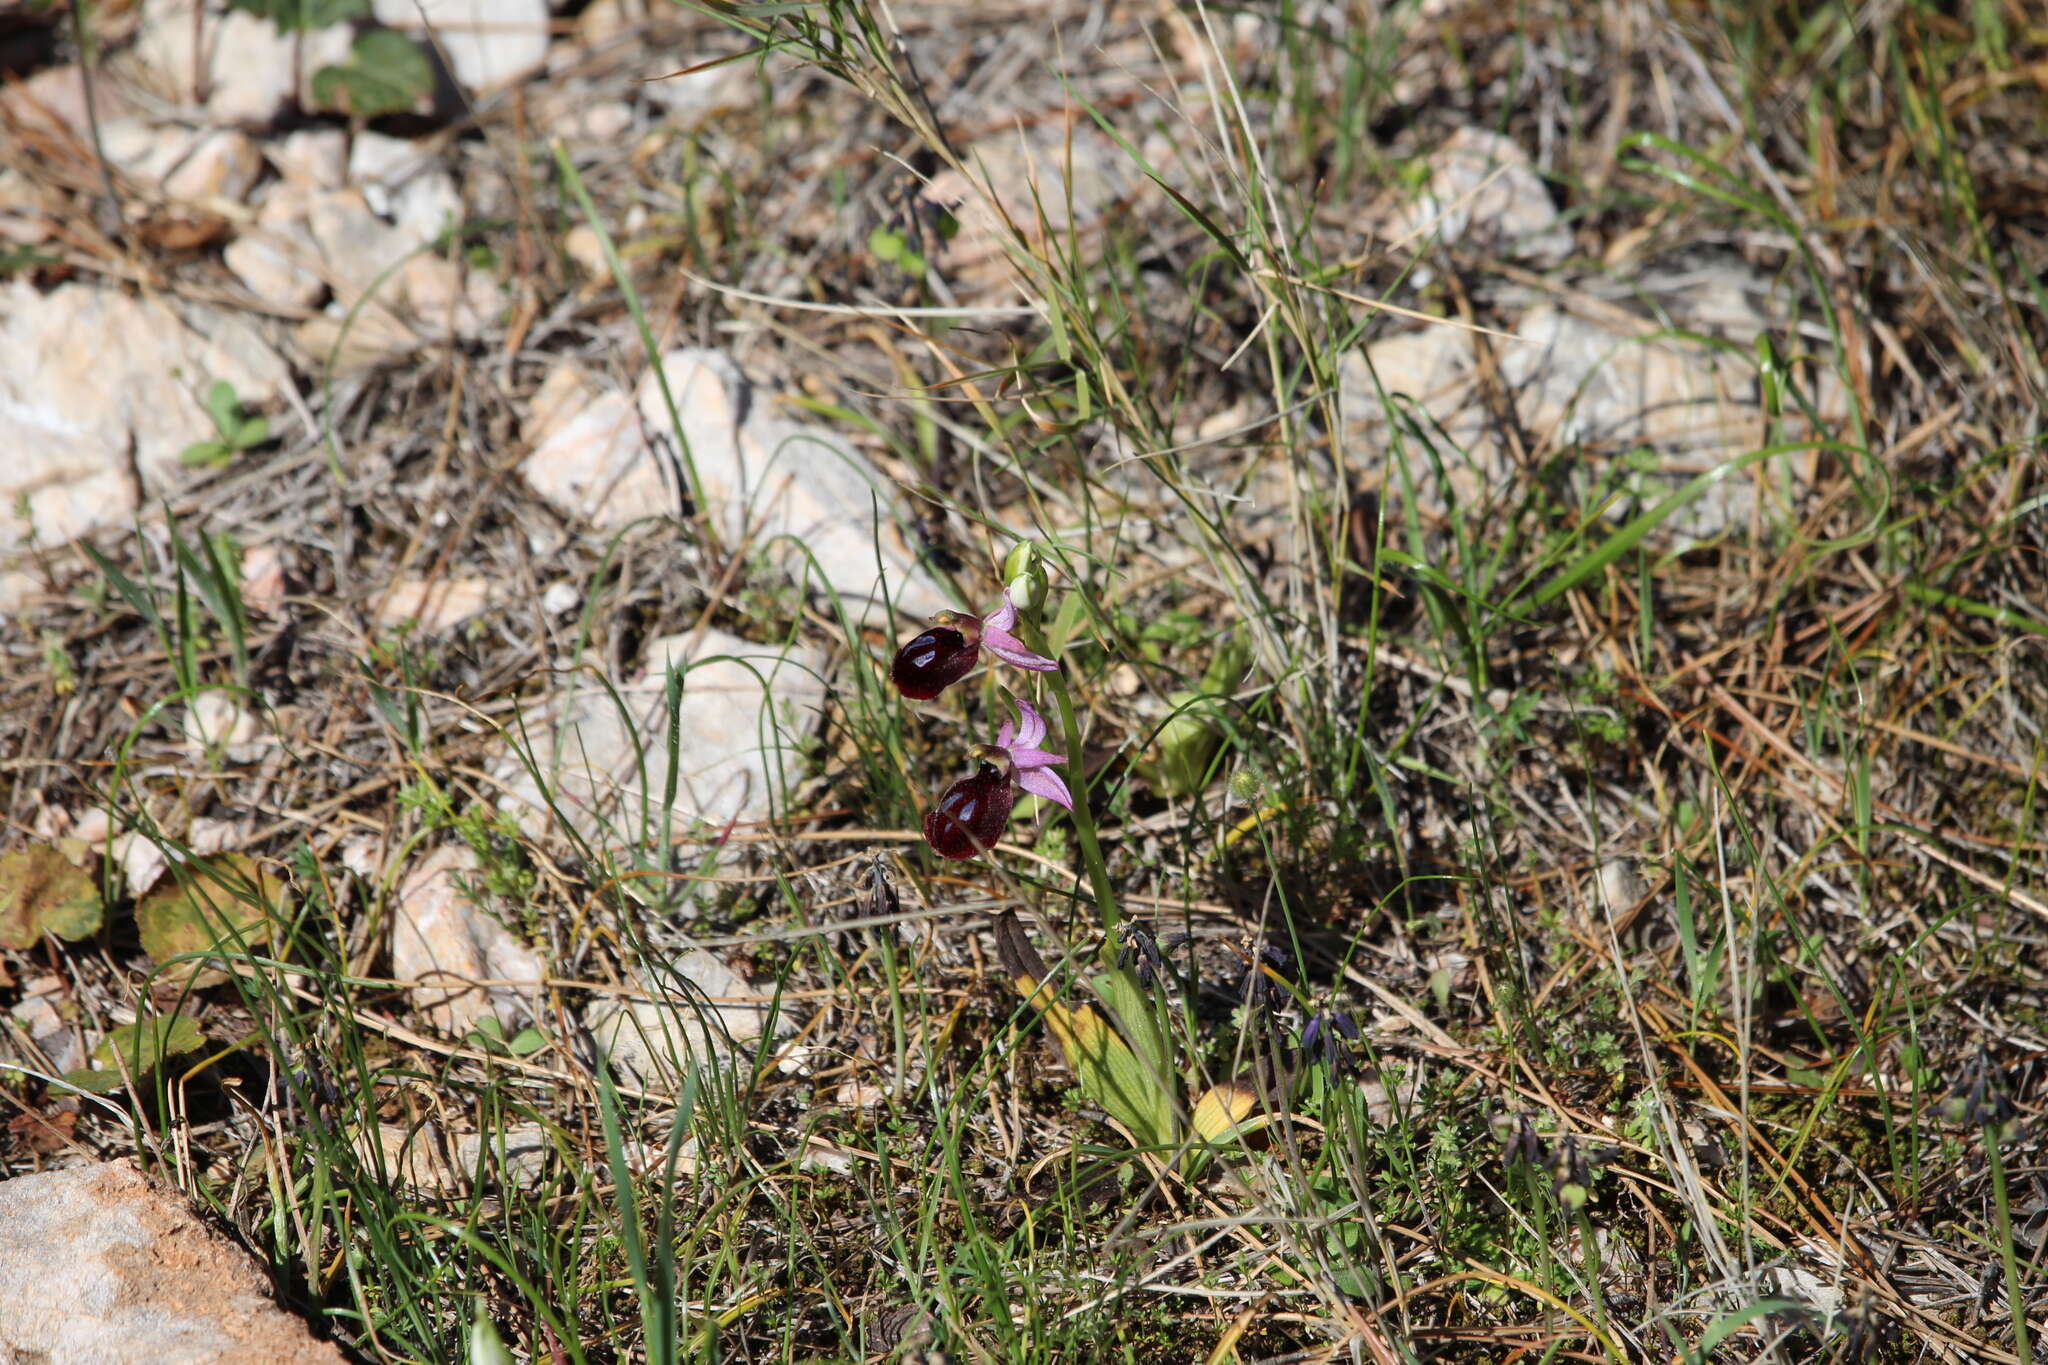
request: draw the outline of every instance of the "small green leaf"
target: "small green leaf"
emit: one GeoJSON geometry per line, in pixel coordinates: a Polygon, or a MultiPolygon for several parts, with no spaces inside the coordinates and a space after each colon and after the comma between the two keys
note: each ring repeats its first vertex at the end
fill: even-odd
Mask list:
{"type": "Polygon", "coordinates": [[[259,445],[269,439],[269,428],[267,418],[260,415],[248,418],[239,423],[232,437],[232,443],[237,449],[247,450],[259,445]]]}
{"type": "Polygon", "coordinates": [[[269,20],[282,32],[311,31],[330,27],[368,16],[372,10],[370,0],[229,0],[229,7],[269,20]]]}
{"type": "Polygon", "coordinates": [[[31,948],[46,933],[73,942],[97,932],[102,922],[102,901],[95,879],[89,872],[67,860],[57,848],[44,845],[19,849],[0,857],[0,946],[20,950],[31,948]]]}
{"type": "Polygon", "coordinates": [[[229,445],[219,440],[209,440],[188,445],[180,454],[180,462],[189,467],[215,467],[226,463],[232,458],[233,452],[229,445]]]}
{"type": "Polygon", "coordinates": [[[418,102],[433,91],[434,81],[432,66],[420,48],[403,34],[389,29],[373,29],[356,37],[347,66],[325,66],[313,76],[312,91],[316,103],[325,108],[343,110],[361,119],[412,111],[418,102]]]}
{"type": "Polygon", "coordinates": [[[120,1089],[126,1082],[118,1072],[99,1070],[87,1068],[65,1072],[62,1078],[66,1084],[90,1094],[105,1095],[120,1089]]]}
{"type": "Polygon", "coordinates": [[[536,1028],[528,1026],[514,1035],[507,1045],[508,1051],[515,1057],[529,1056],[545,1047],[549,1041],[546,1035],[536,1028]]]}
{"type": "Polygon", "coordinates": [[[114,1029],[95,1049],[93,1059],[98,1066],[118,1073],[124,1064],[129,1073],[139,1078],[155,1070],[165,1059],[199,1050],[205,1041],[196,1021],[184,1014],[140,1019],[136,1023],[114,1029]]]}
{"type": "Polygon", "coordinates": [[[223,440],[231,440],[241,423],[241,407],[235,389],[227,381],[216,380],[208,389],[204,406],[223,440]]]}

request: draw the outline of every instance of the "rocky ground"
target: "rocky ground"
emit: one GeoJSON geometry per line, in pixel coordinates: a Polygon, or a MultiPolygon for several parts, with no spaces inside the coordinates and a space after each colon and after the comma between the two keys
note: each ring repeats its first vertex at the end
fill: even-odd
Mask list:
{"type": "Polygon", "coordinates": [[[122,0],[0,14],[0,1146],[0,1305],[0,1359],[479,1359],[479,1316],[521,1357],[1212,1359],[1627,1357],[2025,1359],[2048,1200],[2028,1119],[2039,1105],[2047,594],[2041,460],[2045,31],[2022,14],[1960,22],[1873,4],[1838,22],[1768,6],[1146,5],[673,6],[662,0],[311,0],[299,5],[122,0]],[[1261,1044],[1301,1055],[1257,1102],[1277,1132],[1214,1162],[1139,1157],[1072,1055],[1038,1040],[996,962],[992,914],[1023,908],[1050,956],[1094,957],[1090,872],[1159,943],[1192,942],[1170,1065],[1228,1076],[1261,1044]],[[889,656],[939,610],[990,611],[1013,542],[1040,544],[1054,579],[1045,625],[1077,691],[1085,828],[1047,807],[970,865],[930,857],[919,820],[1004,705],[992,684],[914,705],[887,688],[889,656]],[[1311,1084],[1312,1019],[1343,1016],[1348,1039],[1311,1084]]]}

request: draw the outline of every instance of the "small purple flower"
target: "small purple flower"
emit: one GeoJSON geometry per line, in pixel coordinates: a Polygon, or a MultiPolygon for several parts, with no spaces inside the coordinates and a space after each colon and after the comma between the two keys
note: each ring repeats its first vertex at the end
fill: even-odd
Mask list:
{"type": "Polygon", "coordinates": [[[1004,832],[1019,788],[1072,810],[1072,797],[1064,781],[1050,768],[1066,759],[1039,747],[1048,734],[1045,720],[1029,703],[1017,700],[1018,721],[1004,721],[994,744],[976,746],[977,772],[949,785],[924,817],[923,830],[928,844],[944,858],[970,859],[994,846],[1004,832]]]}
{"type": "Polygon", "coordinates": [[[932,626],[901,647],[891,666],[891,680],[903,695],[919,700],[929,700],[974,669],[983,647],[1006,664],[1033,671],[1056,671],[1058,662],[1029,650],[1014,633],[1019,612],[1006,591],[1003,606],[983,617],[948,611],[936,614],[932,626]]]}

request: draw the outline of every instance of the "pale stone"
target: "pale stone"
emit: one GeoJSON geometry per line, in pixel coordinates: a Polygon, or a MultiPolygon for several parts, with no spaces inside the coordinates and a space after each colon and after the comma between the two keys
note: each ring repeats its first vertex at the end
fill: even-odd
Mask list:
{"type": "Polygon", "coordinates": [[[620,141],[634,127],[634,115],[631,107],[622,101],[610,100],[589,104],[572,115],[565,129],[565,137],[608,144],[620,141]]]}
{"type": "MultiPolygon", "coordinates": [[[[487,1135],[473,1132],[458,1134],[451,1140],[432,1119],[415,1125],[379,1124],[374,1131],[385,1174],[400,1185],[417,1193],[436,1195],[465,1195],[475,1187],[474,1177],[480,1168],[488,1175],[508,1177],[514,1187],[530,1190],[538,1186],[552,1151],[545,1129],[537,1125],[516,1125],[487,1135]]],[[[359,1133],[358,1152],[368,1161],[372,1152],[359,1133]]]]}
{"type": "Polygon", "coordinates": [[[602,530],[615,530],[643,516],[679,513],[680,502],[641,430],[638,412],[630,397],[614,390],[600,394],[572,414],[552,421],[548,435],[521,463],[521,472],[531,487],[565,513],[582,517],[602,530]]]}
{"type": "Polygon", "coordinates": [[[364,130],[354,135],[347,152],[347,183],[363,190],[373,185],[393,191],[436,163],[434,154],[415,140],[364,130]]]}
{"type": "MultiPolygon", "coordinates": [[[[916,560],[898,522],[896,489],[867,458],[827,428],[797,423],[774,415],[767,399],[752,396],[730,361],[716,351],[676,350],[662,358],[672,394],[688,435],[689,451],[710,512],[729,544],[749,538],[808,588],[837,594],[856,621],[886,622],[885,600],[901,614],[921,618],[951,605],[951,597],[916,560]],[[735,428],[727,424],[741,412],[745,420],[735,428]]],[[[650,432],[669,433],[671,424],[659,384],[651,371],[639,384],[639,413],[650,432]]]]}
{"type": "MultiPolygon", "coordinates": [[[[1124,208],[1150,184],[1118,143],[1092,124],[1079,123],[1070,130],[1056,121],[1023,130],[1009,130],[975,141],[962,150],[968,175],[948,168],[932,176],[918,196],[922,204],[951,211],[960,229],[933,262],[945,277],[958,283],[987,286],[1009,282],[1016,274],[1009,255],[1021,238],[1036,253],[1069,250],[1072,239],[1097,232],[1108,214],[1124,208]]],[[[1154,164],[1163,174],[1171,172],[1171,161],[1154,164]]]]}
{"type": "Polygon", "coordinates": [[[185,476],[178,455],[190,445],[218,435],[202,403],[212,381],[227,381],[247,407],[275,402],[289,383],[288,370],[244,321],[190,305],[176,308],[158,298],[134,298],[117,289],[73,283],[41,295],[26,280],[0,286],[0,430],[7,431],[8,457],[0,460],[0,552],[17,547],[33,534],[45,544],[61,543],[92,530],[133,520],[141,496],[167,491],[185,476]]]}
{"type": "Polygon", "coordinates": [[[289,182],[272,187],[259,209],[256,223],[244,228],[223,250],[223,262],[250,293],[267,304],[284,309],[307,309],[317,303],[328,287],[321,268],[321,253],[305,221],[311,192],[301,184],[289,182]]]}
{"type": "Polygon", "coordinates": [[[116,836],[108,845],[109,852],[117,866],[121,867],[123,886],[128,895],[138,897],[148,892],[161,878],[167,870],[168,862],[162,847],[158,842],[138,832],[128,832],[116,836]]]}
{"type": "Polygon", "coordinates": [[[467,846],[447,846],[428,854],[402,879],[395,896],[391,932],[391,968],[394,979],[409,984],[412,1004],[425,1011],[436,1027],[449,1035],[465,1035],[488,1014],[509,1031],[532,1017],[534,994],[544,974],[541,958],[469,898],[458,883],[480,879],[480,863],[467,846]],[[532,988],[518,985],[473,985],[480,981],[533,983],[532,988]]]}
{"type": "Polygon", "coordinates": [[[1573,244],[1546,187],[1526,153],[1513,140],[1491,131],[1468,127],[1459,129],[1428,155],[1429,176],[1419,196],[1393,209],[1383,233],[1397,251],[1417,252],[1433,241],[1448,245],[1463,243],[1484,251],[1544,264],[1558,263],[1570,254],[1573,244]]]}
{"type": "MultiPolygon", "coordinates": [[[[1566,485],[1575,497],[1598,504],[1610,520],[1633,516],[1710,470],[1725,466],[1763,443],[1765,430],[1753,367],[1722,349],[1658,331],[1615,308],[1596,322],[1547,304],[1528,310],[1510,339],[1488,338],[1517,417],[1535,452],[1547,459],[1563,453],[1566,485]]],[[[1433,510],[1502,495],[1517,473],[1482,400],[1474,335],[1457,327],[1435,326],[1378,341],[1340,361],[1340,405],[1347,441],[1359,455],[1396,450],[1372,376],[1415,411],[1436,448],[1442,475],[1411,431],[1402,440],[1421,503],[1433,510]]],[[[1783,519],[1811,482],[1811,457],[1786,456],[1733,471],[1669,514],[1656,533],[1660,543],[1693,544],[1749,525],[1759,515],[1768,523],[1783,519]]],[[[1686,330],[1730,332],[1745,348],[1765,325],[1749,295],[1768,291],[1712,272],[1671,281],[1641,281],[1686,330]]],[[[1841,387],[1824,375],[1815,390],[1824,424],[1842,411],[1841,387]]],[[[1386,486],[1398,495],[1403,481],[1390,471],[1386,486]]]]}
{"type": "Polygon", "coordinates": [[[231,757],[245,755],[264,738],[264,728],[260,719],[239,696],[226,690],[214,689],[201,692],[186,703],[183,729],[187,743],[199,752],[225,754],[231,757]]]}
{"type": "Polygon", "coordinates": [[[0,1305],[0,1361],[150,1361],[154,1365],[262,1365],[343,1361],[340,1350],[311,1336],[305,1324],[270,1301],[268,1274],[247,1252],[212,1229],[175,1190],[153,1181],[125,1161],[17,1176],[0,1184],[0,1305]]]}
{"type": "Polygon", "coordinates": [[[484,610],[489,603],[490,583],[479,576],[452,579],[429,580],[417,578],[399,579],[387,592],[377,613],[379,623],[389,628],[411,620],[427,633],[440,634],[484,610]]]}
{"type": "Polygon", "coordinates": [[[544,611],[553,616],[561,616],[577,609],[583,602],[583,591],[575,584],[565,580],[552,585],[543,593],[542,606],[544,611]]]}
{"type": "Polygon", "coordinates": [[[268,145],[264,153],[286,181],[309,189],[322,190],[340,189],[348,182],[349,140],[341,129],[317,128],[296,131],[268,145]]]}
{"type": "Polygon", "coordinates": [[[535,447],[542,445],[564,425],[601,396],[603,389],[583,366],[572,360],[560,360],[552,367],[528,403],[524,429],[527,440],[535,447]]]}
{"type": "Polygon", "coordinates": [[[217,199],[239,203],[253,186],[262,169],[262,160],[255,142],[242,133],[231,130],[215,130],[204,135],[163,182],[166,195],[172,200],[201,203],[217,199]]]}
{"type": "Polygon", "coordinates": [[[657,844],[767,818],[786,808],[789,791],[810,769],[805,746],[823,711],[825,659],[805,645],[782,650],[752,644],[714,629],[691,645],[689,637],[670,637],[650,643],[646,674],[610,688],[587,684],[530,710],[506,734],[521,750],[501,757],[490,769],[501,785],[501,802],[527,829],[544,834],[557,818],[569,822],[586,842],[602,846],[657,844]],[[672,663],[682,674],[675,806],[662,809],[670,768],[665,671],[672,663]]]}
{"type": "Polygon", "coordinates": [[[391,194],[389,212],[399,233],[415,245],[425,246],[464,222],[465,212],[461,197],[450,174],[438,168],[408,179],[391,194]]]}
{"type": "Polygon", "coordinates": [[[608,282],[612,275],[600,235],[587,224],[580,224],[568,230],[563,239],[564,250],[571,260],[587,275],[599,283],[608,282]]]}
{"type": "Polygon", "coordinates": [[[694,131],[719,113],[752,106],[761,98],[756,60],[750,57],[707,67],[703,64],[722,54],[699,53],[683,61],[671,63],[664,58],[665,70],[659,70],[639,86],[642,96],[665,115],[669,123],[684,132],[694,131]]]}
{"type": "MultiPolygon", "coordinates": [[[[90,149],[91,125],[82,72],[75,62],[43,69],[22,80],[0,84],[0,113],[18,120],[27,127],[67,132],[78,140],[82,151],[90,149]]],[[[120,81],[95,81],[93,100],[102,128],[138,113],[136,102],[120,81]]]]}
{"type": "MultiPolygon", "coordinates": [[[[197,85],[204,84],[206,119],[216,125],[263,125],[272,122],[293,100],[306,101],[310,91],[293,88],[295,72],[307,80],[324,66],[348,62],[353,35],[350,25],[338,25],[304,34],[285,33],[269,20],[236,8],[223,13],[210,7],[200,25],[193,24],[194,0],[150,0],[131,50],[109,65],[111,71],[177,106],[190,106],[197,85]],[[195,52],[195,32],[202,45],[195,52]]],[[[116,82],[100,82],[99,90],[116,82]]]]}
{"type": "Polygon", "coordinates": [[[349,304],[375,286],[381,302],[395,306],[399,301],[398,273],[416,243],[372,213],[361,191],[350,189],[311,196],[307,208],[307,227],[321,254],[338,301],[349,304]]]}
{"type": "Polygon", "coordinates": [[[203,136],[199,131],[185,127],[157,125],[138,118],[128,118],[103,125],[101,143],[108,162],[136,184],[155,189],[162,188],[166,180],[193,151],[203,136]]]}
{"type": "Polygon", "coordinates": [[[474,93],[490,90],[540,70],[546,61],[549,42],[547,0],[374,0],[374,12],[379,22],[429,40],[443,54],[455,79],[474,93]]]}
{"type": "MultiPolygon", "coordinates": [[[[586,1010],[585,1024],[608,1056],[647,1089],[670,1093],[678,1088],[691,1066],[727,1071],[747,1068],[760,1041],[768,1034],[773,991],[755,986],[708,951],[691,948],[647,974],[650,1000],[599,1001],[586,1010]]],[[[786,1003],[774,1015],[774,1037],[793,1033],[796,1024],[786,1003]]]]}

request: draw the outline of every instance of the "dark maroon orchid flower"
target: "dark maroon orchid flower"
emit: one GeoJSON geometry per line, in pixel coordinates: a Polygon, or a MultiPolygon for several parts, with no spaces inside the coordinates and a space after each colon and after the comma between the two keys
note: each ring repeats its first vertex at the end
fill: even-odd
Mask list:
{"type": "Polygon", "coordinates": [[[899,649],[891,668],[891,679],[902,695],[919,700],[929,700],[973,670],[984,647],[997,658],[1016,667],[1036,671],[1056,671],[1058,663],[1028,649],[1014,633],[1019,612],[1006,591],[1002,607],[983,617],[948,611],[936,614],[932,626],[899,649]]]}
{"type": "Polygon", "coordinates": [[[1018,700],[1018,722],[1005,721],[994,744],[976,746],[977,772],[948,786],[924,818],[923,830],[928,844],[944,858],[969,860],[995,846],[1006,828],[1019,788],[1072,810],[1072,797],[1064,781],[1050,768],[1066,759],[1039,747],[1048,734],[1045,720],[1029,703],[1018,700]]]}

